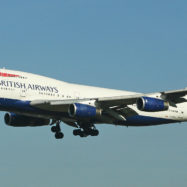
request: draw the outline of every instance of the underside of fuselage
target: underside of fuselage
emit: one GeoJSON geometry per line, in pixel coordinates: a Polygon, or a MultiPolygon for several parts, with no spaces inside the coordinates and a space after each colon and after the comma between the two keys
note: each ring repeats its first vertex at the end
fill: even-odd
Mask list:
{"type": "MultiPolygon", "coordinates": [[[[38,109],[30,105],[30,101],[13,100],[13,99],[0,98],[0,110],[2,111],[6,111],[17,114],[22,115],[40,118],[48,119],[52,119],[66,121],[68,118],[68,121],[75,122],[81,120],[79,119],[75,119],[70,117],[68,113],[69,112],[56,112],[38,109]]],[[[176,121],[168,119],[159,118],[147,116],[137,115],[137,114],[126,118],[126,121],[115,121],[111,124],[115,125],[126,126],[148,126],[166,124],[178,122],[180,121],[176,121]]],[[[97,124],[101,124],[105,123],[101,120],[98,120],[93,118],[89,121],[84,120],[86,119],[80,119],[82,120],[89,123],[97,124]]]]}

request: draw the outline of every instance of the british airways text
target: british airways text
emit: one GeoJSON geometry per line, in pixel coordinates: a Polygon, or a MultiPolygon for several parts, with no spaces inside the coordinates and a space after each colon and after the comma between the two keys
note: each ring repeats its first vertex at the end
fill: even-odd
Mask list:
{"type": "Polygon", "coordinates": [[[13,88],[17,88],[29,90],[44,91],[54,93],[59,93],[58,89],[56,87],[46,86],[41,85],[29,84],[18,82],[11,81],[7,81],[1,80],[0,82],[0,86],[10,87],[13,88]]]}

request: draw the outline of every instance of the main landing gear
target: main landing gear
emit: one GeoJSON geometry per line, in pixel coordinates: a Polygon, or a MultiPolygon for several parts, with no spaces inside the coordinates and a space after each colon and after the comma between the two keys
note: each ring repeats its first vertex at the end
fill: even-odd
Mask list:
{"type": "MultiPolygon", "coordinates": [[[[77,123],[77,127],[79,127],[79,128],[74,130],[73,133],[74,136],[79,136],[83,138],[83,137],[92,136],[97,136],[99,135],[99,131],[97,130],[93,124],[89,124],[89,123],[87,124],[82,122],[80,123],[81,122],[77,123]]],[[[55,134],[55,138],[58,139],[62,139],[64,138],[64,134],[61,131],[60,125],[61,121],[59,120],[53,120],[51,124],[52,128],[51,126],[51,131],[55,134]],[[54,125],[55,124],[57,125],[54,125]]]]}
{"type": "Polygon", "coordinates": [[[83,137],[92,136],[98,136],[99,135],[99,131],[96,129],[94,125],[86,126],[88,125],[80,125],[79,124],[80,128],[73,131],[73,135],[75,136],[79,136],[83,138],[83,137]]]}
{"type": "Polygon", "coordinates": [[[56,126],[52,126],[51,129],[52,132],[55,133],[55,138],[58,139],[63,139],[64,137],[64,135],[61,131],[60,125],[60,121],[57,121],[56,124],[56,126]]]}

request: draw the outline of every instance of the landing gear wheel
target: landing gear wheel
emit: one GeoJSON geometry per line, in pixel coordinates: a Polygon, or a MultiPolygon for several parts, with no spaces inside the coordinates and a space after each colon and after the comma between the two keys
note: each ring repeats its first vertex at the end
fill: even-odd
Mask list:
{"type": "Polygon", "coordinates": [[[99,130],[95,130],[95,136],[98,136],[99,134],[99,130]]]}
{"type": "Polygon", "coordinates": [[[82,133],[81,129],[77,129],[73,131],[73,135],[76,136],[80,135],[82,133]]]}
{"type": "Polygon", "coordinates": [[[57,132],[57,130],[56,126],[52,126],[51,129],[52,132],[55,133],[57,132]]]}
{"type": "Polygon", "coordinates": [[[94,130],[93,128],[91,131],[90,129],[89,135],[94,136],[98,136],[99,135],[99,131],[96,129],[94,130]]]}
{"type": "Polygon", "coordinates": [[[83,137],[87,137],[88,135],[86,132],[80,129],[77,129],[73,131],[73,135],[75,136],[79,136],[83,138],[83,137]]]}
{"type": "Polygon", "coordinates": [[[78,135],[82,138],[87,136],[83,133],[85,132],[82,132],[78,135]]]}
{"type": "Polygon", "coordinates": [[[64,134],[62,132],[58,132],[55,134],[55,138],[58,139],[63,139],[64,138],[64,134]]]}

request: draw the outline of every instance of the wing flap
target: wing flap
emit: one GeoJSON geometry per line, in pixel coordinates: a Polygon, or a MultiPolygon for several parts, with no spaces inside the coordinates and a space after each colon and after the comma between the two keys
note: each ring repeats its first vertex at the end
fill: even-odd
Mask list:
{"type": "Polygon", "coordinates": [[[140,97],[144,96],[144,94],[136,94],[134,95],[124,96],[110,97],[98,98],[97,101],[102,107],[110,107],[117,106],[126,105],[130,105],[136,103],[136,100],[140,97]]]}

